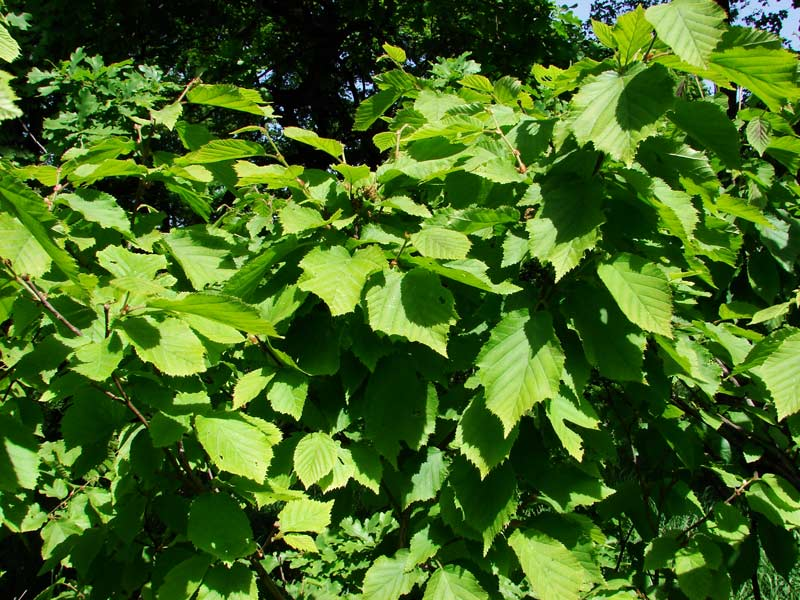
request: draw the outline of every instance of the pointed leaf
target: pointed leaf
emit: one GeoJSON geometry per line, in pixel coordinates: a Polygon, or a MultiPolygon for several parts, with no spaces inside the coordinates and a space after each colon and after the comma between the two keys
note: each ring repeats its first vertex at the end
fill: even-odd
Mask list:
{"type": "Polygon", "coordinates": [[[111,195],[94,190],[79,189],[73,193],[59,195],[59,201],[65,203],[73,210],[81,214],[86,220],[98,223],[101,227],[114,229],[128,236],[132,236],[129,220],[125,212],[111,195]]]}
{"type": "Polygon", "coordinates": [[[196,315],[204,318],[248,333],[263,334],[276,337],[278,335],[273,325],[261,317],[257,309],[233,297],[211,292],[190,293],[178,299],[155,298],[148,301],[149,306],[172,312],[196,315]]]}
{"type": "Polygon", "coordinates": [[[653,28],[646,18],[644,9],[639,4],[635,10],[621,15],[611,33],[615,42],[621,64],[625,66],[635,59],[638,52],[651,43],[653,28]]]}
{"type": "Polygon", "coordinates": [[[447,356],[447,338],[450,327],[457,321],[452,293],[442,286],[437,276],[423,269],[417,268],[403,274],[396,269],[383,271],[382,277],[374,282],[365,294],[368,321],[373,330],[382,332],[388,335],[395,335],[424,344],[443,356],[447,356]]]}
{"type": "Polygon", "coordinates": [[[468,237],[462,233],[441,227],[423,227],[420,231],[412,235],[410,239],[414,247],[425,257],[437,259],[462,259],[466,257],[471,247],[471,243],[468,237]]]}
{"type": "Polygon", "coordinates": [[[339,445],[330,436],[322,432],[314,432],[306,435],[297,445],[294,452],[294,470],[298,477],[307,489],[332,471],[336,463],[339,445]]]}
{"type": "Polygon", "coordinates": [[[585,144],[591,141],[597,149],[607,152],[615,159],[630,163],[634,157],[639,141],[654,133],[657,121],[673,103],[673,81],[667,70],[660,65],[645,66],[638,63],[623,75],[610,70],[589,79],[581,88],[572,100],[571,117],[571,129],[580,143],[585,144]]]}
{"type": "Polygon", "coordinates": [[[217,415],[206,417],[201,415],[195,416],[195,428],[197,432],[197,439],[206,451],[216,467],[222,470],[251,479],[260,483],[264,481],[269,463],[272,457],[272,439],[260,429],[242,418],[236,413],[221,413],[217,415]]]}
{"type": "Polygon", "coordinates": [[[465,457],[478,468],[482,479],[486,477],[491,470],[509,458],[510,453],[518,434],[518,428],[514,427],[508,436],[504,435],[502,424],[487,410],[484,398],[479,395],[472,400],[463,414],[456,429],[454,444],[465,457]]]}
{"type": "MultiPolygon", "coordinates": [[[[800,411],[800,386],[798,386],[798,378],[800,374],[800,331],[789,329],[794,332],[782,339],[777,346],[769,348],[770,352],[759,366],[750,370],[755,374],[765,383],[775,403],[779,419],[783,419],[790,415],[800,411]]],[[[757,347],[752,351],[751,355],[760,351],[757,347]]]]}
{"type": "Polygon", "coordinates": [[[175,160],[175,165],[184,165],[214,163],[224,161],[230,161],[243,158],[257,156],[264,156],[266,153],[263,147],[259,144],[243,140],[227,139],[225,140],[211,140],[198,149],[183,156],[175,160]]]}
{"type": "Polygon", "coordinates": [[[534,595],[542,600],[579,600],[582,596],[581,592],[585,583],[585,571],[576,556],[559,541],[543,534],[532,530],[525,532],[517,530],[509,537],[508,542],[519,560],[523,570],[529,581],[534,595]]]}
{"type": "Polygon", "coordinates": [[[658,266],[639,257],[627,254],[620,254],[612,261],[598,266],[598,274],[624,314],[630,321],[645,330],[671,337],[672,300],[670,287],[666,275],[658,266]]]}
{"type": "Polygon", "coordinates": [[[270,367],[264,367],[245,374],[239,378],[234,388],[233,397],[233,408],[236,410],[246,405],[263,391],[275,376],[277,371],[270,367]]]}
{"type": "Polygon", "coordinates": [[[310,532],[321,533],[329,526],[331,519],[331,512],[333,505],[333,501],[324,502],[308,499],[288,501],[278,515],[279,524],[281,532],[310,532]]]}
{"type": "Polygon", "coordinates": [[[564,355],[559,341],[553,329],[551,318],[547,313],[541,312],[530,315],[527,310],[518,310],[507,314],[492,331],[489,341],[483,346],[477,361],[478,371],[477,376],[486,391],[486,407],[503,422],[504,433],[507,437],[521,417],[537,403],[552,397],[558,392],[564,361],[564,355]]]}
{"type": "Polygon", "coordinates": [[[430,578],[427,584],[423,600],[488,600],[489,596],[472,573],[463,568],[456,565],[447,565],[438,569],[430,578]]]}
{"type": "Polygon", "coordinates": [[[779,112],[784,104],[800,98],[800,88],[797,84],[797,56],[786,50],[776,50],[762,47],[750,48],[735,47],[714,53],[711,58],[713,67],[710,74],[715,81],[727,83],[732,82],[749,90],[766,104],[772,111],[779,112]]]}
{"type": "Polygon", "coordinates": [[[710,102],[680,101],[676,104],[670,117],[678,126],[705,147],[713,152],[730,168],[737,168],[740,163],[740,148],[738,131],[720,106],[710,102]]]}
{"type": "Polygon", "coordinates": [[[724,25],[726,18],[724,10],[712,0],[673,0],[668,3],[650,7],[646,11],[646,18],[654,26],[659,38],[671,46],[674,52],[684,61],[692,65],[705,68],[711,52],[716,48],[725,31],[724,25]]]}
{"type": "Polygon", "coordinates": [[[188,521],[188,538],[197,548],[227,562],[248,555],[253,549],[252,530],[247,516],[234,499],[223,493],[208,493],[197,497],[192,503],[188,521]]]}
{"type": "Polygon", "coordinates": [[[165,374],[176,376],[186,376],[206,371],[205,347],[189,326],[183,321],[171,317],[158,322],[150,317],[130,317],[122,321],[122,328],[141,359],[152,364],[165,374]]]}
{"type": "Polygon", "coordinates": [[[207,105],[241,111],[260,116],[265,116],[264,110],[261,105],[265,102],[257,91],[238,87],[231,85],[212,85],[200,84],[190,89],[186,96],[187,100],[192,103],[207,105]]]}
{"type": "Polygon", "coordinates": [[[285,127],[282,132],[286,137],[305,144],[322,151],[332,156],[337,159],[342,159],[344,151],[344,147],[342,143],[336,140],[321,137],[314,132],[295,127],[285,127]]]}
{"type": "Polygon", "coordinates": [[[330,309],[332,315],[336,316],[352,312],[360,300],[362,290],[369,275],[373,272],[382,269],[386,263],[383,253],[376,246],[372,245],[364,249],[357,251],[353,257],[343,246],[337,246],[327,249],[315,248],[299,263],[305,274],[298,283],[300,289],[311,292],[323,299],[330,309]]]}

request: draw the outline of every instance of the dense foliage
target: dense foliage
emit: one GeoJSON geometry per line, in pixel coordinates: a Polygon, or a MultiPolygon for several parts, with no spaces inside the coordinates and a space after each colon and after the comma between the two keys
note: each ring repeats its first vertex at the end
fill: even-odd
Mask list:
{"type": "MultiPolygon", "coordinates": [[[[403,49],[386,44],[376,91],[356,110],[355,127],[363,132],[382,119],[388,128],[373,138],[384,159],[376,168],[348,162],[346,145],[306,129],[279,125],[258,91],[193,81],[178,91],[157,72],[75,55],[72,62],[32,74],[43,92],[65,93],[46,142],[64,146],[33,163],[12,155],[0,164],[0,355],[0,569],[14,597],[173,600],[282,598],[445,599],[726,598],[736,593],[762,597],[760,574],[767,564],[787,579],[797,570],[800,520],[800,328],[800,213],[797,58],[769,33],[726,25],[726,14],[711,0],[676,0],[623,15],[614,26],[594,25],[610,58],[580,60],[568,68],[534,66],[535,87],[506,76],[490,80],[467,58],[437,61],[424,77],[412,74],[403,49]],[[325,169],[289,164],[274,141],[277,134],[304,144],[326,159],[325,169]],[[252,123],[220,138],[191,117],[206,117],[206,109],[234,111],[252,123]],[[724,88],[738,89],[739,111],[731,121],[724,88]]],[[[6,28],[0,28],[0,58],[11,61],[18,51],[6,28]]],[[[0,87],[2,117],[18,117],[9,89],[0,87]]]]}
{"type": "MultiPolygon", "coordinates": [[[[550,0],[269,0],[227,0],[117,1],[75,0],[59,8],[52,0],[8,0],[9,11],[30,13],[30,27],[19,35],[25,52],[15,67],[21,77],[30,69],[66,59],[76,47],[84,47],[87,55],[101,55],[110,63],[131,59],[137,64],[155,65],[183,83],[198,75],[209,81],[252,87],[264,92],[285,124],[309,128],[323,136],[334,137],[348,144],[350,158],[377,164],[380,159],[366,132],[352,131],[353,109],[374,89],[375,61],[385,41],[404,48],[409,58],[408,69],[420,75],[438,56],[456,56],[469,51],[486,72],[499,76],[511,73],[525,74],[534,62],[563,66],[580,57],[580,21],[550,0]],[[70,14],[71,27],[63,27],[63,14],[70,14]]],[[[313,152],[297,144],[283,149],[287,156],[307,166],[325,166],[313,152]]],[[[34,99],[24,104],[26,122],[35,135],[43,114],[41,104],[34,99]]],[[[214,131],[225,132],[237,128],[230,126],[230,115],[216,115],[214,131]]],[[[21,141],[18,127],[9,127],[8,143],[21,141]]]]}

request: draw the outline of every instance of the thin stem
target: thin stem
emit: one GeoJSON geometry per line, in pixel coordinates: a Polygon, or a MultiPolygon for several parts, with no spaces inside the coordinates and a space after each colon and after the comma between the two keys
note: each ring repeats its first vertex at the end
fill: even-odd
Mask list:
{"type": "Polygon", "coordinates": [[[277,600],[293,600],[291,596],[279,587],[271,577],[264,567],[255,556],[251,556],[250,559],[251,564],[257,573],[259,579],[268,593],[270,598],[277,600]]]}
{"type": "Polygon", "coordinates": [[[490,111],[486,111],[491,114],[495,127],[495,131],[505,143],[510,150],[517,163],[517,171],[522,174],[527,173],[527,167],[522,160],[520,154],[521,154],[519,150],[513,146],[501,129],[495,115],[490,111]]]}
{"type": "MultiPolygon", "coordinates": [[[[742,483],[742,485],[735,489],[733,493],[728,498],[724,500],[724,504],[729,504],[732,502],[744,492],[750,484],[760,479],[760,475],[756,472],[752,477],[742,483]]],[[[679,539],[687,539],[689,533],[703,524],[710,519],[714,512],[714,507],[712,506],[701,518],[681,532],[679,539]]]]}
{"type": "Polygon", "coordinates": [[[42,151],[42,154],[49,154],[47,150],[39,141],[32,132],[26,122],[20,120],[22,127],[25,132],[39,149],[42,151]]]}
{"type": "Polygon", "coordinates": [[[29,275],[25,274],[21,276],[14,272],[9,261],[4,261],[4,265],[12,274],[15,280],[26,289],[33,297],[37,301],[42,304],[51,315],[66,326],[69,330],[77,336],[83,336],[82,332],[59,312],[49,301],[44,293],[34,284],[29,275]]]}
{"type": "Polygon", "coordinates": [[[201,82],[201,79],[198,77],[196,77],[190,80],[181,93],[175,102],[176,103],[180,103],[186,95],[191,88],[195,85],[201,82]]]}

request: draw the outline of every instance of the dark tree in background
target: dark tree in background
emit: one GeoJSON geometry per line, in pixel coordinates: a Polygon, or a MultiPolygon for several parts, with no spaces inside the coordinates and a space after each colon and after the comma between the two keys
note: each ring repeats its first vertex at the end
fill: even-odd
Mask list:
{"type": "MultiPolygon", "coordinates": [[[[115,1],[75,0],[70,3],[71,24],[65,28],[55,2],[42,0],[8,1],[8,9],[31,13],[31,28],[19,38],[28,56],[14,66],[22,77],[26,68],[58,57],[65,60],[76,47],[85,47],[87,55],[101,54],[108,63],[131,58],[137,64],[159,65],[172,78],[183,83],[199,74],[204,81],[261,87],[271,99],[284,125],[298,125],[346,142],[354,159],[372,161],[375,151],[367,134],[351,134],[352,116],[356,105],[373,91],[371,78],[384,41],[403,47],[417,72],[427,69],[427,62],[441,56],[456,56],[469,50],[487,74],[510,74],[525,79],[534,61],[565,66],[580,55],[580,23],[570,15],[564,16],[551,0],[440,0],[422,1],[382,0],[211,0],[206,2],[137,0],[115,1]]],[[[35,100],[23,107],[28,115],[37,115],[35,100]]]]}
{"type": "MultiPolygon", "coordinates": [[[[776,9],[772,0],[718,0],[717,3],[728,13],[731,20],[736,21],[741,14],[742,21],[749,26],[765,30],[775,34],[779,35],[788,16],[788,11],[784,9],[776,9]]],[[[640,4],[645,8],[662,2],[658,0],[594,0],[591,5],[590,18],[607,23],[613,23],[619,15],[634,9],[640,4]]],[[[794,8],[800,8],[800,0],[793,0],[794,8]]]]}

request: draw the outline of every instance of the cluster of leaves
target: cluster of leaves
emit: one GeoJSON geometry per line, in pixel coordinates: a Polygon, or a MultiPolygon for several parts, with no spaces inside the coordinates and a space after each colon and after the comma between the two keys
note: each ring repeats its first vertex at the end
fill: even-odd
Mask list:
{"type": "Polygon", "coordinates": [[[0,320],[3,324],[0,425],[0,517],[5,538],[35,549],[47,585],[24,582],[41,598],[140,598],[158,600],[286,598],[436,599],[725,598],[744,585],[756,586],[761,551],[784,577],[796,567],[800,504],[799,290],[800,218],[797,58],[768,33],[725,25],[725,14],[709,0],[678,0],[629,13],[595,33],[613,54],[602,62],[585,58],[566,69],[536,66],[536,89],[507,76],[491,82],[466,58],[439,62],[427,78],[409,74],[402,49],[385,46],[391,68],[376,79],[377,91],[359,107],[355,121],[361,131],[383,118],[389,129],[373,137],[386,159],[377,169],[347,163],[343,143],[289,126],[281,134],[330,157],[328,170],[288,164],[276,145],[270,107],[251,89],[195,83],[136,125],[134,135],[101,135],[65,152],[55,164],[3,164],[0,173],[0,320]],[[232,109],[260,120],[223,139],[183,118],[186,104],[232,109]],[[145,207],[156,185],[204,222],[187,227],[145,207]],[[126,212],[105,186],[120,179],[136,181],[137,211],[126,212]],[[703,82],[741,90],[743,110],[731,121],[727,95],[710,93],[703,82]],[[176,132],[182,146],[175,152],[151,147],[162,132],[176,132]]]}

